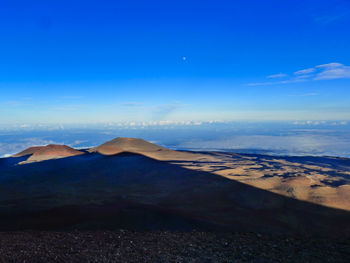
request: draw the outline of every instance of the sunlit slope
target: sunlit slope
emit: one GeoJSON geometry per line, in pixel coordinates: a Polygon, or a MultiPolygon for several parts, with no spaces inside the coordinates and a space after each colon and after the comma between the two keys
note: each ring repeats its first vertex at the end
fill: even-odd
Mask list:
{"type": "Polygon", "coordinates": [[[23,157],[28,156],[28,160],[21,162],[21,164],[35,162],[43,161],[46,160],[62,158],[75,156],[80,155],[85,153],[77,150],[65,145],[59,145],[49,144],[51,145],[43,146],[37,146],[31,147],[17,154],[13,155],[13,157],[23,157]]]}
{"type": "Polygon", "coordinates": [[[185,152],[176,151],[168,149],[138,138],[125,138],[119,137],[94,148],[90,149],[89,152],[97,152],[104,155],[113,155],[118,154],[123,152],[127,152],[141,154],[157,160],[196,160],[202,157],[200,154],[185,152]]]}
{"type": "Polygon", "coordinates": [[[342,209],[350,211],[350,159],[345,158],[327,157],[314,157],[310,156],[300,157],[285,157],[261,155],[233,154],[234,153],[207,153],[205,158],[199,161],[187,162],[176,162],[177,164],[190,169],[206,171],[237,181],[266,190],[287,196],[293,198],[331,207],[342,209]]]}

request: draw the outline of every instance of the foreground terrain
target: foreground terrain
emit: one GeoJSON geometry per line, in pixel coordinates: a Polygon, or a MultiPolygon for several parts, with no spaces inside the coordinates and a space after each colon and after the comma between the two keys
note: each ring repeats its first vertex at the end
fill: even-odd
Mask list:
{"type": "Polygon", "coordinates": [[[69,230],[113,229],[126,228],[140,231],[149,230],[172,230],[191,231],[196,229],[222,231],[249,231],[263,233],[346,237],[350,236],[349,188],[350,184],[349,176],[350,168],[349,159],[322,157],[280,157],[208,152],[184,152],[167,149],[140,139],[126,138],[118,138],[94,148],[78,151],[67,146],[53,145],[30,148],[9,158],[0,159],[0,231],[36,229],[41,230],[69,230]]]}
{"type": "Polygon", "coordinates": [[[339,239],[338,240],[319,238],[277,236],[246,233],[198,232],[173,232],[163,231],[139,232],[123,230],[116,231],[52,232],[22,232],[0,233],[0,262],[153,262],[243,262],[350,262],[350,239],[339,239]]]}
{"type": "Polygon", "coordinates": [[[174,151],[139,139],[118,138],[91,149],[78,150],[62,145],[53,145],[32,147],[9,158],[0,158],[0,252],[0,262],[252,262],[350,262],[350,160],[345,158],[321,157],[283,157],[229,153],[174,151]]]}

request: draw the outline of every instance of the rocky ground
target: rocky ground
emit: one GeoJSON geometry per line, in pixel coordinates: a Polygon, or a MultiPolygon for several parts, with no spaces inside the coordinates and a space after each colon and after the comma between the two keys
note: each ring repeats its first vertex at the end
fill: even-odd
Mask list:
{"type": "Polygon", "coordinates": [[[116,231],[44,232],[33,231],[23,232],[0,232],[0,262],[153,262],[261,262],[350,262],[350,239],[336,239],[308,238],[264,235],[252,233],[187,232],[167,232],[163,231],[147,232],[139,232],[123,230],[116,231]]]}

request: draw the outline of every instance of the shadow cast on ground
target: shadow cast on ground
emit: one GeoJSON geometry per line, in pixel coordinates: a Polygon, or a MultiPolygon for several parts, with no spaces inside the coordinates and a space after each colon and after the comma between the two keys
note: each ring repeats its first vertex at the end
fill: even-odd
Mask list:
{"type": "Polygon", "coordinates": [[[11,230],[37,229],[52,230],[79,229],[103,229],[124,228],[142,230],[192,230],[196,229],[263,232],[283,234],[338,236],[350,236],[350,212],[334,209],[290,198],[263,190],[207,172],[190,170],[168,162],[155,160],[142,155],[130,153],[108,156],[93,153],[78,156],[23,165],[1,164],[0,171],[0,231],[11,230]]]}

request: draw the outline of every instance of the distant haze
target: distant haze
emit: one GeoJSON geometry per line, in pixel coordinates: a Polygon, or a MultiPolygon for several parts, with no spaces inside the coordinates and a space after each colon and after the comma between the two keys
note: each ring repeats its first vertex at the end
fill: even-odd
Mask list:
{"type": "Polygon", "coordinates": [[[350,156],[350,126],[346,121],[330,122],[313,122],[287,122],[271,123],[241,122],[203,123],[173,124],[157,124],[145,126],[141,124],[101,124],[93,126],[80,127],[71,127],[63,125],[55,126],[12,127],[11,129],[1,129],[0,134],[0,156],[16,153],[35,145],[64,144],[77,148],[85,148],[96,146],[116,137],[138,137],[172,149],[193,150],[207,150],[232,151],[248,153],[258,153],[284,155],[311,155],[350,156]]]}

